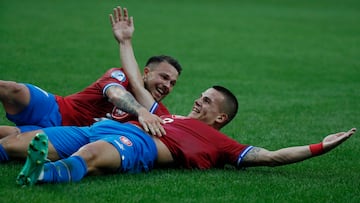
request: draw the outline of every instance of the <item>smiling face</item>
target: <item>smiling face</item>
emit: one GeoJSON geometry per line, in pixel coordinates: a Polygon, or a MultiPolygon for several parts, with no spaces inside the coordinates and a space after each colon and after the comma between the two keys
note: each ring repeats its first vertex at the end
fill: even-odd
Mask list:
{"type": "Polygon", "coordinates": [[[159,62],[161,63],[156,63],[150,64],[146,67],[144,69],[144,83],[145,87],[151,94],[156,101],[160,101],[166,96],[170,93],[175,85],[179,75],[178,71],[170,64],[166,62],[159,62]]]}
{"type": "Polygon", "coordinates": [[[221,128],[224,122],[226,122],[228,117],[226,113],[223,112],[222,107],[224,104],[225,96],[214,88],[210,88],[203,92],[199,98],[195,100],[193,107],[191,111],[188,116],[199,120],[217,129],[221,128]]]}

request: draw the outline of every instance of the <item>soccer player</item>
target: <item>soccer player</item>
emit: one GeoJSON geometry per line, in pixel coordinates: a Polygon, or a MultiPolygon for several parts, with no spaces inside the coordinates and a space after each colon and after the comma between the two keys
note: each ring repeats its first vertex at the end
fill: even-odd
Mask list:
{"type": "Polygon", "coordinates": [[[144,69],[144,82],[147,88],[155,98],[156,102],[151,106],[141,107],[129,92],[129,82],[122,68],[111,68],[101,77],[95,82],[82,91],[63,97],[49,93],[33,85],[0,80],[0,99],[6,112],[6,117],[17,125],[15,126],[0,126],[0,138],[13,134],[17,134],[45,127],[56,126],[88,126],[95,122],[97,118],[105,117],[110,114],[114,118],[120,121],[125,122],[131,119],[128,113],[147,121],[147,117],[148,110],[158,115],[167,114],[168,110],[160,101],[171,92],[181,71],[181,66],[176,60],[168,56],[154,56],[149,59],[144,69]]]}
{"type": "MultiPolygon", "coordinates": [[[[62,182],[79,181],[86,175],[92,175],[118,172],[125,173],[134,173],[151,170],[151,168],[171,165],[174,167],[206,169],[213,168],[222,168],[226,165],[232,165],[238,168],[254,166],[276,166],[294,163],[323,154],[335,148],[355,133],[356,129],[330,135],[324,138],[322,142],[315,144],[285,148],[273,152],[262,148],[239,143],[218,131],[233,119],[238,109],[238,103],[236,97],[226,88],[219,86],[213,86],[202,93],[200,97],[195,101],[191,111],[187,117],[172,115],[162,116],[163,126],[167,134],[161,137],[149,136],[145,131],[141,130],[139,124],[131,123],[122,124],[111,120],[100,121],[89,127],[59,127],[44,129],[45,134],[39,134],[30,142],[27,160],[17,179],[19,185],[32,185],[38,182],[44,183],[49,182],[55,183],[62,182]],[[91,142],[83,146],[69,157],[58,161],[45,163],[48,156],[48,137],[51,141],[55,137],[61,137],[69,143],[86,141],[91,142]],[[57,133],[63,136],[53,136],[57,133]]],[[[134,93],[143,94],[144,98],[151,99],[151,95],[146,91],[142,83],[137,80],[140,76],[140,72],[130,67],[129,81],[140,88],[135,88],[134,93]]],[[[111,18],[113,26],[122,21],[121,8],[116,8],[115,13],[115,19],[111,18]]],[[[56,150],[66,156],[73,151],[61,145],[55,146],[56,150]]],[[[134,58],[125,56],[124,64],[136,64],[131,62],[134,58]]],[[[127,51],[122,54],[127,55],[127,51]]]]}
{"type": "MultiPolygon", "coordinates": [[[[164,121],[163,126],[167,133],[161,137],[151,136],[134,124],[128,123],[123,124],[112,120],[106,120],[98,122],[89,127],[75,127],[71,129],[67,127],[53,127],[48,132],[49,138],[54,137],[52,133],[62,133],[64,139],[71,140],[88,139],[94,141],[85,145],[69,157],[55,162],[46,162],[47,154],[47,136],[39,133],[30,143],[28,157],[24,166],[17,178],[17,183],[21,185],[32,185],[36,183],[49,183],[72,182],[80,181],[86,175],[95,175],[111,173],[130,173],[147,172],[155,167],[159,167],[163,165],[191,169],[199,169],[222,168],[226,165],[231,165],[237,168],[260,166],[278,166],[297,162],[326,153],[339,145],[355,133],[356,129],[354,128],[346,132],[342,132],[326,136],[321,143],[284,148],[274,151],[270,151],[263,148],[245,144],[241,144],[217,130],[230,122],[237,109],[237,102],[235,97],[225,88],[217,86],[208,89],[196,100],[190,113],[187,117],[170,115],[162,117],[164,121]]],[[[68,149],[60,145],[58,150],[64,152],[68,149]]]]}
{"type": "Polygon", "coordinates": [[[142,79],[147,89],[155,100],[152,104],[143,100],[139,104],[130,93],[130,85],[123,68],[111,68],[101,77],[95,82],[81,91],[64,97],[47,92],[34,85],[0,80],[0,100],[6,112],[6,117],[17,126],[0,126],[0,138],[46,127],[55,126],[89,126],[98,119],[109,115],[114,119],[123,122],[131,120],[138,119],[145,129],[153,133],[161,133],[160,131],[156,132],[152,129],[162,129],[159,118],[150,114],[149,111],[158,115],[169,114],[168,110],[160,101],[171,92],[182,70],[181,66],[176,59],[169,56],[160,55],[152,57],[147,61],[142,79]]]}
{"type": "MultiPolygon", "coordinates": [[[[93,112],[99,112],[95,107],[106,109],[106,105],[113,108],[111,119],[123,122],[138,119],[144,129],[152,134],[161,135],[166,133],[160,124],[162,120],[156,116],[156,122],[152,121],[152,115],[134,99],[134,97],[124,88],[128,86],[129,82],[123,70],[130,68],[138,68],[133,53],[132,44],[129,40],[123,48],[127,55],[120,55],[122,61],[128,61],[130,60],[122,57],[133,57],[131,62],[136,64],[136,67],[132,64],[124,64],[124,69],[113,69],[110,76],[106,76],[92,85],[90,89],[80,93],[66,97],[64,98],[70,100],[74,96],[76,101],[83,101],[83,103],[77,102],[76,106],[66,105],[63,107],[70,112],[63,111],[66,117],[73,112],[70,107],[81,110],[81,116],[87,116],[92,113],[91,108],[85,109],[86,105],[93,105],[93,112]],[[117,106],[113,107],[102,94],[101,91],[108,95],[110,100],[117,106]],[[132,113],[132,115],[123,112],[124,111],[132,113]],[[86,96],[90,97],[88,102],[86,96]],[[121,108],[122,112],[118,108],[121,108]]],[[[151,99],[142,99],[142,104],[150,108],[150,112],[154,112],[158,115],[170,114],[165,106],[158,102],[160,101],[172,90],[181,71],[181,67],[175,59],[167,56],[159,56],[150,58],[148,64],[144,69],[144,77],[139,80],[144,85],[151,96],[151,99]]],[[[30,131],[26,131],[20,134],[7,136],[0,140],[0,162],[8,161],[15,158],[25,158],[27,146],[33,137],[38,133],[45,132],[41,129],[30,131]]],[[[52,160],[56,160],[67,157],[78,150],[82,146],[90,142],[89,140],[78,140],[67,142],[62,141],[62,134],[59,133],[49,141],[49,156],[52,160]],[[58,156],[58,145],[67,147],[72,150],[65,155],[60,152],[58,156]]],[[[128,27],[129,19],[118,24],[126,24],[126,28],[132,28],[130,33],[128,29],[114,28],[114,32],[119,29],[118,35],[122,35],[122,32],[127,33],[126,37],[131,39],[134,29],[133,25],[128,27]]],[[[34,116],[40,117],[38,115],[33,115],[37,111],[26,111],[34,116]]],[[[33,88],[42,93],[46,94],[37,88],[33,88]]],[[[122,46],[118,39],[120,49],[122,46]]],[[[82,124],[90,125],[90,122],[82,124]]],[[[36,108],[40,109],[37,105],[34,104],[36,108]]],[[[26,128],[30,126],[19,126],[26,128]]],[[[66,124],[71,126],[71,123],[66,124]]],[[[135,71],[129,71],[130,73],[135,71]]],[[[122,36],[117,37],[122,38],[122,36]]]]}

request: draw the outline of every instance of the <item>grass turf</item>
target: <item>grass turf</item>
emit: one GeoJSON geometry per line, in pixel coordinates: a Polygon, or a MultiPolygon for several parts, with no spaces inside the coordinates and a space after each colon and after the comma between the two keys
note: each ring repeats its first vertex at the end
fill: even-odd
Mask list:
{"type": "MultiPolygon", "coordinates": [[[[205,89],[215,83],[230,87],[238,97],[240,104],[238,117],[222,131],[241,142],[272,149],[288,146],[318,142],[327,134],[359,126],[360,106],[360,45],[360,4],[356,1],[264,1],[212,1],[186,1],[177,2],[160,0],[150,1],[75,1],[71,2],[38,0],[28,1],[14,0],[0,3],[0,79],[33,83],[53,93],[65,95],[78,91],[95,80],[107,69],[119,65],[118,50],[109,25],[108,15],[113,7],[119,4],[128,8],[135,21],[134,46],[139,65],[143,66],[148,57],[163,53],[177,57],[185,69],[174,91],[165,101],[172,112],[186,115],[196,97],[205,89]]],[[[351,140],[324,156],[293,165],[275,168],[252,168],[241,172],[232,169],[203,171],[173,170],[157,170],[148,174],[87,177],[78,184],[43,185],[29,188],[18,188],[14,180],[22,165],[21,160],[0,165],[0,202],[110,202],[246,202],[360,202],[360,182],[359,138],[356,134],[351,140]]],[[[1,107],[0,125],[9,124],[1,107]]]]}

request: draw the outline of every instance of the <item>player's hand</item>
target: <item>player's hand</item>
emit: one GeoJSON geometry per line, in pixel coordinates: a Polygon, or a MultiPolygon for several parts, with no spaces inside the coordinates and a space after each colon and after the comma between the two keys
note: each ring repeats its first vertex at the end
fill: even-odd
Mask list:
{"type": "Polygon", "coordinates": [[[127,9],[126,8],[122,9],[119,5],[118,7],[113,9],[114,13],[113,15],[111,14],[109,15],[112,28],[115,39],[120,43],[131,39],[134,31],[133,17],[129,18],[127,9]]]}
{"type": "Polygon", "coordinates": [[[346,132],[341,132],[334,134],[329,135],[323,139],[323,148],[325,152],[329,151],[336,147],[349,138],[356,132],[356,128],[353,128],[346,132]]]}
{"type": "Polygon", "coordinates": [[[150,134],[153,135],[161,137],[161,136],[166,135],[166,131],[165,130],[161,124],[163,124],[163,120],[159,117],[157,115],[151,114],[151,113],[147,111],[142,111],[144,112],[139,113],[138,119],[144,130],[150,134]]]}

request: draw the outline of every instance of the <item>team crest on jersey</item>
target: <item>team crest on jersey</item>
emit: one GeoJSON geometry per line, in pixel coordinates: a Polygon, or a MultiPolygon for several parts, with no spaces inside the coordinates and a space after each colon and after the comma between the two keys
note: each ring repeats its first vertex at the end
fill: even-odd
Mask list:
{"type": "Polygon", "coordinates": [[[116,107],[114,107],[112,111],[111,116],[114,119],[119,120],[123,120],[131,115],[129,115],[129,114],[123,111],[116,107]]]}
{"type": "Polygon", "coordinates": [[[172,115],[169,117],[168,118],[168,114],[167,116],[161,116],[162,119],[165,124],[167,123],[171,123],[174,122],[175,119],[180,119],[184,120],[185,119],[189,119],[189,117],[182,116],[178,115],[172,115]]]}
{"type": "Polygon", "coordinates": [[[124,82],[126,79],[125,73],[120,70],[115,70],[117,71],[114,71],[111,73],[111,77],[116,79],[121,82],[124,82]]]}
{"type": "Polygon", "coordinates": [[[126,145],[130,147],[131,145],[132,147],[132,142],[126,137],[125,136],[121,136],[120,139],[121,142],[126,145]]]}

